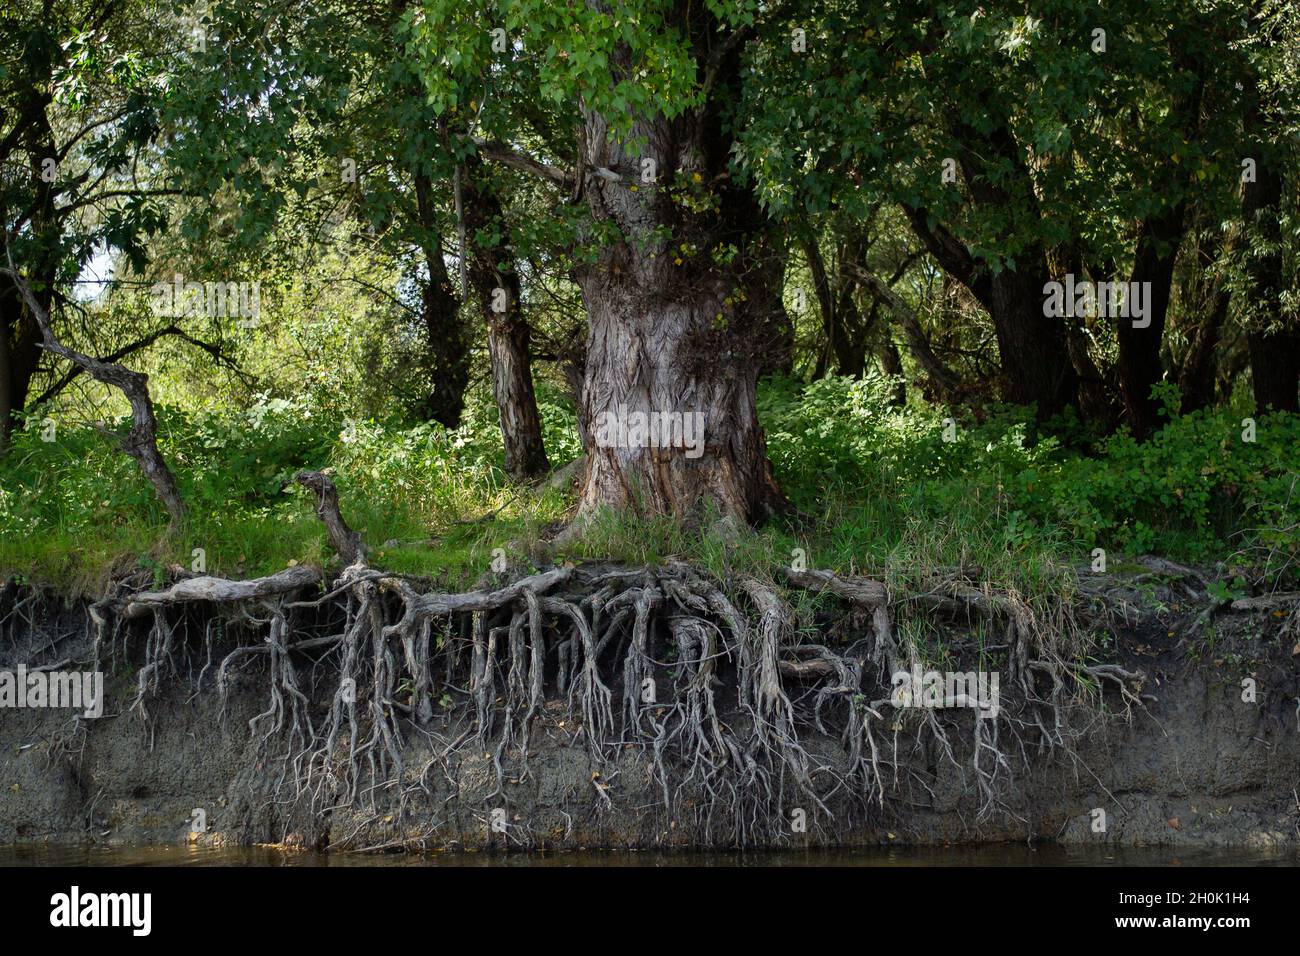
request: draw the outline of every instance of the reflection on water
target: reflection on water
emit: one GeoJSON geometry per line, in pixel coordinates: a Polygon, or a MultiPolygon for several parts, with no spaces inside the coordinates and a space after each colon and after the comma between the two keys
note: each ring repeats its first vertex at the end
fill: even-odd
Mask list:
{"type": "Polygon", "coordinates": [[[270,847],[212,849],[190,846],[140,847],[19,845],[0,847],[0,866],[372,866],[887,866],[1300,866],[1300,852],[1210,848],[1129,848],[1067,847],[1052,845],[997,844],[984,846],[908,848],[868,848],[848,850],[790,850],[746,853],[732,852],[586,851],[519,853],[473,853],[379,854],[290,852],[270,847]]]}

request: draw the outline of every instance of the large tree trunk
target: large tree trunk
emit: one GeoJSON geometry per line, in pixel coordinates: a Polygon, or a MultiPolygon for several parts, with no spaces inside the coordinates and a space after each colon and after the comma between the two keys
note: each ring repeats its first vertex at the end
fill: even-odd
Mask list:
{"type": "Polygon", "coordinates": [[[588,425],[587,474],[580,500],[584,513],[606,505],[640,514],[693,518],[705,502],[715,504],[720,514],[754,523],[772,514],[782,503],[770,473],[763,433],[756,416],[755,385],[761,357],[731,329],[715,329],[714,318],[731,310],[724,302],[734,285],[722,277],[707,285],[678,286],[671,274],[661,275],[663,257],[629,264],[630,271],[603,276],[588,273],[581,283],[590,323],[583,392],[583,412],[588,425]],[[681,417],[676,432],[638,439],[636,414],[681,417]]]}
{"type": "MultiPolygon", "coordinates": [[[[46,60],[33,61],[27,65],[35,70],[21,95],[22,109],[15,117],[0,161],[15,159],[12,149],[18,142],[26,152],[34,193],[31,198],[29,226],[20,230],[11,215],[18,210],[0,204],[0,218],[7,242],[20,232],[28,233],[30,259],[23,264],[36,286],[0,280],[0,337],[9,336],[0,349],[6,353],[0,381],[5,393],[0,399],[0,450],[7,444],[17,424],[16,414],[26,408],[31,381],[39,367],[43,334],[37,317],[32,310],[33,303],[45,317],[51,313],[62,251],[63,220],[56,203],[58,184],[41,175],[42,158],[61,155],[47,111],[53,100],[49,84],[35,79],[53,77],[53,65],[46,60]]],[[[10,266],[12,250],[6,247],[1,265],[10,266]]]]}
{"type": "MultiPolygon", "coordinates": [[[[1120,319],[1117,329],[1119,379],[1127,418],[1133,433],[1139,439],[1145,439],[1160,428],[1159,403],[1152,397],[1152,389],[1164,376],[1161,351],[1177,256],[1186,228],[1188,201],[1184,198],[1146,217],[1139,232],[1130,283],[1150,283],[1148,324],[1141,328],[1134,327],[1131,319],[1120,319]]],[[[1171,104],[1173,115],[1180,118],[1185,139],[1194,141],[1198,135],[1207,66],[1196,56],[1176,44],[1171,51],[1177,64],[1197,78],[1189,89],[1175,96],[1171,104]]],[[[1188,193],[1192,190],[1189,177],[1184,184],[1188,193]]]]}
{"type": "MultiPolygon", "coordinates": [[[[584,190],[593,215],[617,226],[623,240],[608,245],[594,264],[574,271],[589,317],[581,412],[587,427],[587,469],[579,506],[584,516],[606,506],[643,515],[670,515],[691,521],[711,506],[729,518],[755,523],[785,504],[772,478],[755,406],[755,382],[765,354],[774,346],[771,318],[758,303],[771,302],[771,272],[763,218],[753,196],[727,178],[730,144],[715,100],[735,93],[740,63],[735,52],[719,66],[708,103],[670,119],[659,115],[636,115],[628,139],[617,137],[604,116],[584,105],[586,167],[611,170],[619,177],[589,174],[584,190]],[[641,417],[666,414],[677,422],[677,431],[648,436],[635,427],[641,417]],[[675,203],[668,186],[716,195],[718,203],[675,203]],[[652,160],[657,177],[651,185],[640,180],[644,160],[652,160]],[[711,253],[732,244],[739,253],[722,264],[711,253]],[[634,153],[626,143],[640,141],[645,147],[634,153]]],[[[714,36],[714,25],[698,12],[680,26],[690,37],[714,36]]],[[[612,64],[616,81],[633,70],[625,55],[616,55],[612,64]]],[[[707,54],[702,39],[696,48],[702,63],[707,54]]]]}
{"type": "Polygon", "coordinates": [[[1285,329],[1274,332],[1252,332],[1249,336],[1250,359],[1252,368],[1253,388],[1257,410],[1271,409],[1281,411],[1300,412],[1300,400],[1297,396],[1300,379],[1300,333],[1293,329],[1285,329]]]}
{"type": "MultiPolygon", "coordinates": [[[[0,373],[0,387],[5,392],[0,398],[0,451],[6,446],[17,423],[16,414],[26,408],[31,381],[40,363],[42,334],[38,322],[25,301],[28,296],[48,316],[54,299],[54,281],[57,274],[62,226],[56,210],[55,185],[41,175],[41,157],[58,156],[53,130],[46,112],[51,100],[50,92],[35,84],[27,89],[23,112],[15,118],[16,125],[10,133],[11,145],[16,131],[27,129],[21,139],[27,152],[34,191],[30,220],[31,249],[36,250],[35,258],[25,264],[37,288],[20,290],[16,280],[11,284],[0,279],[0,337],[9,337],[0,347],[5,368],[0,373]]],[[[0,205],[0,219],[8,241],[13,209],[0,205]]],[[[7,248],[2,265],[9,265],[7,248]]]]}
{"type": "MultiPolygon", "coordinates": [[[[530,328],[522,313],[520,283],[511,253],[499,247],[474,249],[469,266],[470,278],[486,325],[494,398],[499,411],[504,450],[505,470],[513,481],[527,481],[547,474],[550,468],[544,445],[530,361],[530,328]]],[[[505,235],[502,211],[496,196],[482,182],[481,169],[476,165],[470,167],[464,186],[465,227],[473,235],[495,222],[501,224],[500,234],[505,235]]]]}

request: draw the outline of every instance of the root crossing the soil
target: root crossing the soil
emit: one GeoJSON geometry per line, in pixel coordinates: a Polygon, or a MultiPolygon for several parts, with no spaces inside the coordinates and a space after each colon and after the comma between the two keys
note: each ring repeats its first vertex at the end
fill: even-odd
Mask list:
{"type": "MultiPolygon", "coordinates": [[[[1066,704],[1091,690],[1114,688],[1122,708],[1141,704],[1141,676],[1113,665],[1087,665],[1063,652],[1059,634],[1076,626],[1071,619],[1048,619],[1013,593],[991,591],[957,575],[935,578],[926,587],[893,596],[881,581],[820,571],[786,571],[780,583],[752,578],[723,583],[681,562],[653,568],[563,565],[457,594],[426,590],[420,582],[367,567],[361,550],[331,583],[314,569],[295,567],[266,578],[240,582],[204,577],[181,580],[165,590],[131,592],[96,604],[96,655],[123,653],[132,635],[145,635],[132,706],[148,725],[150,703],[168,680],[187,675],[200,692],[227,696],[237,683],[264,682],[266,707],[247,722],[270,780],[268,799],[317,820],[344,811],[361,820],[418,820],[437,780],[460,758],[486,758],[496,779],[483,811],[505,800],[509,785],[528,779],[538,739],[559,737],[589,760],[593,812],[615,808],[632,773],[656,795],[653,807],[637,808],[714,844],[769,845],[790,841],[802,822],[835,833],[867,817],[887,815],[891,801],[930,785],[924,774],[898,758],[900,740],[924,740],[969,783],[981,817],[1004,810],[1002,798],[1033,752],[1071,749],[1066,704]],[[949,689],[928,697],[896,676],[926,670],[925,649],[898,624],[917,615],[983,635],[979,647],[957,645],[949,667],[998,674],[995,706],[949,689]]],[[[537,845],[524,826],[514,841],[537,845]]]]}

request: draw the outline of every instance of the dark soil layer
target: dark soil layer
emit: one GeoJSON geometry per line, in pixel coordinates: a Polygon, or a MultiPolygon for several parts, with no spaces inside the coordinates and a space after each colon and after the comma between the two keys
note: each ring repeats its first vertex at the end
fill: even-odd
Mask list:
{"type": "MultiPolygon", "coordinates": [[[[209,677],[195,687],[206,658],[201,627],[191,640],[199,647],[149,701],[146,719],[130,707],[137,694],[143,630],[122,643],[126,651],[104,659],[107,705],[100,719],[78,720],[61,710],[0,709],[0,844],[36,842],[145,844],[178,843],[273,843],[314,847],[720,847],[736,843],[736,827],[709,814],[707,795],[689,789],[667,807],[644,747],[627,744],[613,761],[594,762],[578,731],[581,718],[548,687],[546,705],[532,723],[527,774],[508,758],[499,786],[493,744],[475,744],[472,709],[451,707],[418,728],[406,721],[400,781],[309,812],[285,785],[284,747],[260,746],[248,722],[267,708],[266,662],[254,662],[235,674],[224,703],[209,677]]],[[[1173,595],[1146,595],[1148,606],[1115,630],[1110,659],[1143,673],[1144,706],[1124,716],[1117,700],[1074,702],[1060,715],[1074,742],[1072,748],[1035,749],[1032,737],[1011,744],[1013,773],[1002,777],[992,812],[970,777],[973,714],[953,714],[952,757],[914,721],[896,716],[884,738],[883,798],[830,791],[818,809],[793,787],[775,797],[792,826],[749,841],[751,845],[924,844],[1037,839],[1075,844],[1283,847],[1300,845],[1300,702],[1290,609],[1180,610],[1173,595]],[[1256,700],[1242,701],[1245,678],[1255,680],[1256,700]],[[1216,628],[1213,644],[1203,638],[1207,621],[1216,628]]],[[[60,604],[44,596],[31,602],[0,629],[0,669],[89,659],[94,631],[83,603],[60,604]]],[[[841,741],[813,730],[802,735],[816,775],[843,765],[841,741]]],[[[723,723],[744,724],[725,685],[717,693],[723,723]]]]}

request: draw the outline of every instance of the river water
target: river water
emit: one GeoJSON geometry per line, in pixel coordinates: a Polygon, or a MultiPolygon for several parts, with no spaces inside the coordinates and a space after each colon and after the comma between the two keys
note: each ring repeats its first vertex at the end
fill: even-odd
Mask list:
{"type": "Polygon", "coordinates": [[[401,866],[819,866],[914,867],[939,866],[1157,866],[1300,866],[1300,850],[1280,851],[1209,848],[1132,848],[1066,847],[1051,845],[998,844],[967,847],[908,848],[871,848],[847,850],[791,850],[743,853],[735,852],[573,851],[567,852],[378,854],[290,852],[271,847],[248,848],[68,846],[0,846],[0,867],[19,866],[343,866],[350,867],[401,866]]]}

